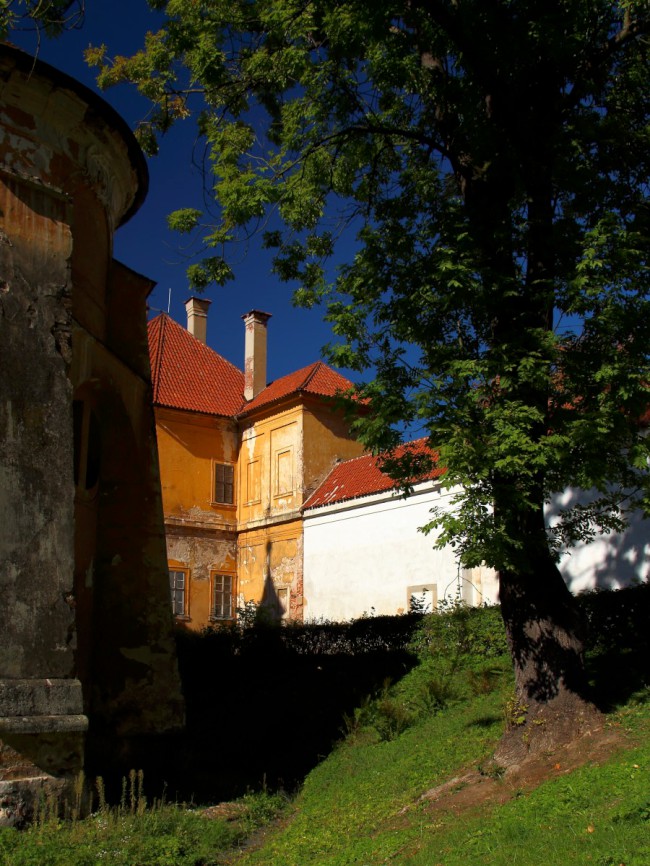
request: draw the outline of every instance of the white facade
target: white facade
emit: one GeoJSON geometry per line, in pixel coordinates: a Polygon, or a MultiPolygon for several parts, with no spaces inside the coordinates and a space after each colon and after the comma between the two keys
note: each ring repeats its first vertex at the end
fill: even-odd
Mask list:
{"type": "MultiPolygon", "coordinates": [[[[588,544],[579,543],[563,553],[560,562],[560,571],[573,594],[585,591],[599,589],[614,590],[648,581],[650,577],[650,521],[644,518],[639,510],[630,515],[628,526],[623,532],[602,534],[588,544]]],[[[588,503],[590,496],[584,493],[576,495],[575,491],[567,490],[563,494],[555,496],[546,512],[547,522],[552,525],[559,511],[574,506],[577,501],[588,503]]]]}
{"type": "MultiPolygon", "coordinates": [[[[439,481],[428,481],[415,487],[412,495],[407,498],[390,491],[304,510],[304,619],[343,621],[357,618],[365,614],[392,615],[408,611],[411,596],[428,607],[444,598],[462,597],[470,605],[498,602],[498,580],[494,571],[486,568],[468,570],[459,568],[452,548],[434,549],[435,534],[425,535],[417,530],[430,521],[431,508],[449,508],[454,491],[442,490],[439,481]]],[[[626,531],[602,536],[588,545],[580,544],[562,556],[559,568],[573,593],[594,589],[614,589],[650,579],[650,522],[635,514],[626,531]]],[[[570,493],[556,497],[548,511],[550,521],[557,509],[569,505],[570,493]]]]}
{"type": "Polygon", "coordinates": [[[452,548],[434,549],[435,534],[424,535],[417,529],[430,521],[432,507],[447,508],[454,493],[442,490],[439,482],[429,481],[416,486],[409,498],[391,491],[304,510],[304,576],[305,620],[325,619],[339,621],[357,618],[364,614],[391,615],[409,611],[411,595],[423,606],[435,605],[440,599],[459,596],[469,604],[496,603],[498,585],[492,569],[460,569],[452,548]]]}

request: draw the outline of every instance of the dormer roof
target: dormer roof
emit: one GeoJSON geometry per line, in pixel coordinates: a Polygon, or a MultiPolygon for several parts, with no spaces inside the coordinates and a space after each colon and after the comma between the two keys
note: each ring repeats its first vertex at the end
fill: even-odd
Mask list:
{"type": "Polygon", "coordinates": [[[243,405],[240,410],[240,415],[246,415],[253,411],[296,395],[305,394],[322,397],[333,398],[339,393],[347,391],[353,387],[352,382],[321,361],[318,361],[274,381],[268,385],[254,398],[243,405]]]}

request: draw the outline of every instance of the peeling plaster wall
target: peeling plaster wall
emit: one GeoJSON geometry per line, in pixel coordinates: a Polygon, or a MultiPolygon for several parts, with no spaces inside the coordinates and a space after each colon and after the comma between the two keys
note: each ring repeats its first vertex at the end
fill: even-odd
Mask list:
{"type": "Polygon", "coordinates": [[[301,619],[303,603],[303,550],[302,523],[299,519],[282,524],[240,533],[238,539],[238,581],[240,604],[252,600],[263,605],[279,618],[301,619]]]}
{"type": "MultiPolygon", "coordinates": [[[[186,590],[185,615],[177,618],[188,628],[200,630],[211,622],[211,573],[229,574],[236,585],[236,504],[215,503],[213,485],[215,463],[235,465],[237,458],[237,429],[234,421],[156,407],[156,427],[163,485],[163,502],[166,530],[168,567],[174,569],[185,569],[189,578],[186,590]]],[[[238,491],[235,483],[234,497],[237,502],[238,491]]]]}
{"type": "Polygon", "coordinates": [[[245,424],[242,429],[238,471],[240,496],[238,510],[238,523],[240,528],[252,528],[262,525],[270,519],[290,519],[302,505],[303,497],[304,458],[303,447],[304,440],[302,407],[293,405],[283,411],[273,411],[245,424]]]}
{"type": "Polygon", "coordinates": [[[297,403],[271,408],[247,421],[243,428],[238,470],[240,497],[239,505],[238,566],[240,603],[251,600],[263,604],[284,618],[302,619],[304,602],[303,581],[303,524],[300,510],[305,499],[327,473],[337,459],[345,459],[363,453],[363,447],[351,437],[349,427],[333,404],[306,398],[297,403]]]}
{"type": "Polygon", "coordinates": [[[188,569],[190,577],[186,606],[187,614],[181,619],[188,628],[199,630],[209,624],[211,617],[211,573],[216,572],[236,577],[236,540],[234,531],[227,532],[220,530],[209,531],[189,526],[167,526],[167,555],[170,568],[182,567],[188,569]]]}
{"type": "Polygon", "coordinates": [[[263,604],[276,617],[302,619],[302,523],[299,510],[303,501],[305,463],[304,448],[303,406],[294,404],[284,408],[267,410],[268,414],[258,416],[243,426],[238,470],[240,494],[237,550],[238,593],[241,605],[250,600],[263,604]]]}
{"type": "Polygon", "coordinates": [[[234,527],[236,520],[236,506],[213,502],[213,468],[215,463],[235,464],[237,459],[237,430],[235,421],[156,407],[156,428],[160,458],[161,474],[164,479],[163,506],[166,520],[181,525],[187,524],[217,528],[234,527]]]}
{"type": "MultiPolygon", "coordinates": [[[[150,383],[147,371],[132,369],[82,328],[76,327],[73,332],[74,361],[71,372],[76,394],[90,402],[99,426],[101,445],[100,474],[96,500],[96,533],[89,576],[77,577],[92,588],[86,623],[91,625],[87,646],[90,659],[85,701],[92,720],[91,731],[97,763],[112,737],[139,737],[179,729],[184,716],[172,631],[163,516],[150,383]]],[[[134,317],[134,296],[126,308],[114,299],[127,300],[118,291],[108,309],[109,318],[134,317]]],[[[143,288],[141,284],[141,331],[147,338],[143,288]]],[[[112,272],[119,281],[123,274],[117,267],[112,272]]],[[[77,501],[77,516],[86,503],[77,501]]],[[[77,539],[77,560],[80,546],[84,539],[77,539]]]]}
{"type": "Polygon", "coordinates": [[[88,743],[106,768],[119,755],[142,766],[126,742],[179,729],[184,717],[173,639],[147,350],[145,297],[153,284],[111,261],[112,232],[138,205],[147,189],[146,165],[128,128],[107,104],[66,76],[11,47],[0,46],[0,488],[0,574],[5,614],[0,642],[0,823],[20,823],[44,791],[62,795],[84,762],[84,733],[91,719],[88,743]],[[98,426],[99,476],[90,489],[75,493],[75,480],[88,452],[82,435],[75,450],[73,439],[73,398],[91,409],[98,426]]]}
{"type": "Polygon", "coordinates": [[[72,247],[68,205],[58,196],[0,173],[0,435],[3,445],[0,451],[0,545],[3,606],[13,615],[5,617],[0,635],[2,649],[0,677],[71,676],[73,667],[74,613],[72,602],[73,511],[71,417],[71,386],[67,376],[71,353],[70,272],[69,263],[72,247]],[[43,569],[48,571],[48,580],[43,580],[43,569]]]}
{"type": "Polygon", "coordinates": [[[0,171],[0,431],[0,578],[4,615],[0,638],[0,824],[17,824],[29,817],[41,793],[63,794],[83,763],[84,732],[87,725],[78,681],[74,677],[76,638],[73,587],[73,519],[71,385],[67,376],[71,355],[70,207],[61,196],[0,171]],[[53,685],[57,692],[56,706],[50,699],[53,685]]]}

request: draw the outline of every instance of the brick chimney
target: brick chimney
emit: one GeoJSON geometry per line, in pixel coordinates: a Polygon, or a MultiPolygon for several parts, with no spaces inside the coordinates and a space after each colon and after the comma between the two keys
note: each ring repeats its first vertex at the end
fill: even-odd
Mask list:
{"type": "Polygon", "coordinates": [[[187,316],[187,330],[203,344],[207,344],[207,317],[210,300],[193,296],[189,298],[185,305],[187,316]]]}
{"type": "Polygon", "coordinates": [[[267,351],[267,323],[272,315],[255,309],[242,316],[245,323],[245,361],[244,372],[245,376],[244,395],[247,401],[252,400],[266,385],[267,351]]]}

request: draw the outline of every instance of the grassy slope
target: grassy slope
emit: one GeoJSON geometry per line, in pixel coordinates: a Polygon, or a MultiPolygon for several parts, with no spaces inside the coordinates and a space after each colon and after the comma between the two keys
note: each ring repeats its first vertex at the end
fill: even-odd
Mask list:
{"type": "MultiPolygon", "coordinates": [[[[629,747],[615,754],[602,766],[587,765],[565,776],[548,780],[529,793],[514,791],[514,797],[501,806],[489,801],[458,813],[417,800],[429,788],[452,778],[470,765],[490,767],[486,757],[503,730],[503,709],[509,689],[509,674],[503,672],[492,693],[468,697],[431,716],[426,714],[393,740],[382,742],[366,728],[355,734],[310,774],[285,826],[267,835],[262,846],[237,859],[238,866],[333,866],[395,864],[403,866],[472,866],[476,864],[527,864],[594,864],[598,866],[650,866],[650,702],[647,690],[609,717],[608,724],[627,728],[632,735],[629,747]]],[[[397,687],[395,699],[407,701],[423,671],[416,669],[397,687]]],[[[506,780],[496,783],[505,788],[506,780]]]]}
{"type": "MultiPolygon", "coordinates": [[[[393,686],[372,687],[373,697],[344,719],[349,736],[308,775],[300,794],[288,809],[284,798],[262,793],[206,812],[172,805],[151,809],[129,796],[120,808],[103,807],[88,820],[67,823],[45,813],[28,832],[0,828],[0,866],[94,866],[106,862],[121,866],[215,866],[227,863],[239,866],[380,866],[436,866],[593,864],[597,866],[650,866],[650,587],[635,592],[598,595],[589,600],[590,658],[596,681],[605,686],[598,699],[612,708],[607,720],[611,731],[627,734],[598,766],[592,761],[585,741],[584,766],[569,773],[565,754],[549,756],[542,780],[534,773],[520,782],[500,778],[488,759],[507,717],[512,677],[497,611],[458,611],[450,617],[428,617],[413,644],[420,662],[393,686]],[[466,784],[457,797],[452,793],[434,803],[419,798],[428,790],[464,773],[469,766],[483,773],[480,785],[466,784]],[[268,825],[256,847],[246,847],[248,839],[268,825]],[[473,795],[481,789],[493,793],[492,799],[473,795]],[[283,817],[274,827],[271,822],[284,807],[283,817]]],[[[301,735],[297,723],[292,736],[301,735]]]]}

